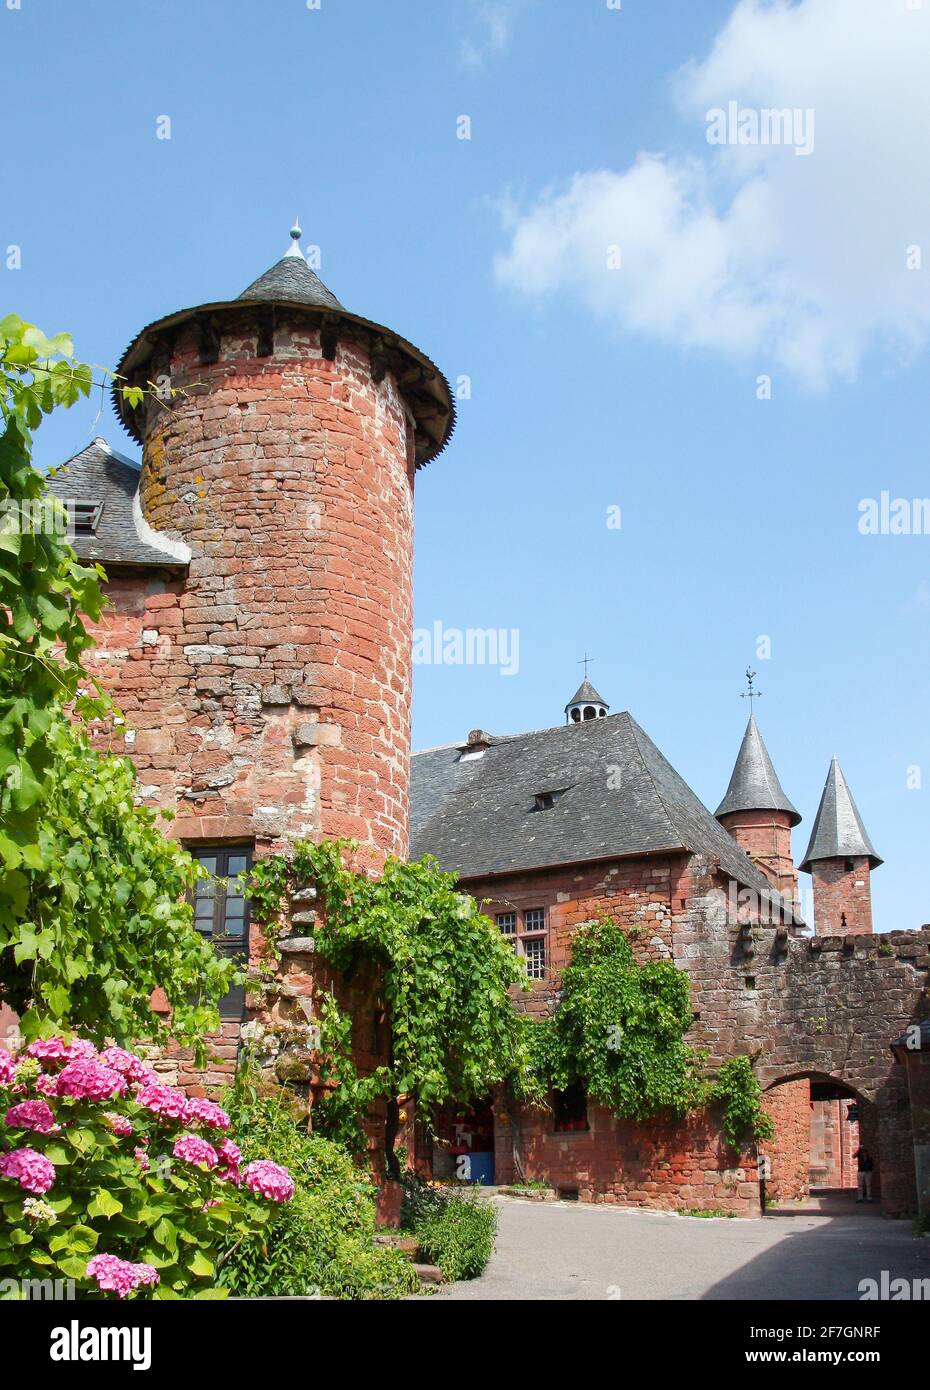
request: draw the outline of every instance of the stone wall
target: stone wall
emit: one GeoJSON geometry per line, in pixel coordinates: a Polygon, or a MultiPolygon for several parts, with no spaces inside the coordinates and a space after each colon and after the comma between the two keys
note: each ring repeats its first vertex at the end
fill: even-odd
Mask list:
{"type": "Polygon", "coordinates": [[[503,1108],[496,1108],[495,1151],[496,1182],[511,1183],[520,1177],[512,1155],[515,1143],[522,1161],[522,1179],[544,1181],[565,1196],[576,1196],[579,1200],[628,1206],[682,1211],[720,1209],[748,1216],[759,1215],[759,1191],[755,1158],[749,1154],[734,1154],[722,1140],[716,1115],[693,1115],[682,1121],[636,1123],[619,1119],[601,1107],[588,1104],[589,1131],[563,1134],[554,1132],[552,1115],[542,1111],[523,1111],[519,1118],[517,1135],[503,1108]]]}
{"type": "Polygon", "coordinates": [[[771,1087],[764,1095],[764,1107],[775,1123],[775,1140],[759,1146],[771,1162],[771,1175],[766,1184],[766,1197],[780,1202],[804,1200],[809,1192],[809,1175],[812,1139],[810,1085],[806,1078],[771,1087]]]}

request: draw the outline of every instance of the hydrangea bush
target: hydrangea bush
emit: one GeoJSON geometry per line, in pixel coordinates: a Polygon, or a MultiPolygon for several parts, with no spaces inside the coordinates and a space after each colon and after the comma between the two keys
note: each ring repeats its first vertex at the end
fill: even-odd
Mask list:
{"type": "Polygon", "coordinates": [[[218,1105],[163,1084],[140,1056],[115,1046],[99,1051],[88,1040],[38,1039],[15,1057],[0,1047],[0,1279],[17,1281],[73,1279],[77,1297],[222,1298],[227,1292],[218,1282],[218,1252],[241,1240],[257,1236],[295,1191],[288,1169],[261,1157],[243,1165],[240,1150],[230,1134],[230,1116],[218,1105]]]}

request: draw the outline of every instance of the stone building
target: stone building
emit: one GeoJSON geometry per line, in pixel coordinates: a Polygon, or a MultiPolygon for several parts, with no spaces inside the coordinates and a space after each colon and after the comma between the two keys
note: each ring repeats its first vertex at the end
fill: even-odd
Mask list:
{"type": "MultiPolygon", "coordinates": [[[[541,1015],[555,1008],[576,927],[606,916],[628,928],[639,960],[669,959],[690,976],[695,1019],[687,1040],[708,1053],[711,1066],[741,1053],[753,1056],[777,1133],[765,1153],[771,1170],[766,1194],[781,1201],[806,1197],[811,1189],[855,1188],[855,1150],[865,1144],[877,1159],[876,1187],[888,1215],[916,1209],[915,1142],[905,1079],[890,1046],[898,1031],[926,1010],[930,930],[871,934],[869,871],[880,864],[836,760],[831,767],[801,869],[813,876],[814,934],[802,918],[790,834],[801,818],[780,784],[756,721],[749,720],[726,793],[712,816],[629,713],[613,714],[588,681],[566,706],[566,724],[515,737],[497,737],[477,729],[464,741],[413,756],[411,854],[432,853],[476,897],[523,958],[533,984],[514,1001],[517,1009],[541,1015]]],[[[543,1179],[568,1196],[638,1205],[759,1210],[758,1153],[732,1154],[709,1119],[640,1124],[623,1121],[592,1103],[577,1089],[552,1099],[551,1111],[513,1115],[494,1105],[493,1167],[498,1181],[543,1179]]],[[[449,1117],[452,1148],[467,1153],[476,1117],[449,1117]]]]}
{"type": "MultiPolygon", "coordinates": [[[[791,833],[800,819],[779,782],[755,720],[750,719],[725,798],[713,816],[628,713],[615,714],[587,679],[564,708],[565,724],[509,738],[474,731],[464,742],[420,753],[410,760],[412,508],[415,473],[445,448],[455,423],[450,388],[430,359],[394,332],[345,309],[304,261],[296,227],[287,253],[237,297],[168,314],[137,334],[117,368],[123,382],[148,388],[141,406],[113,396],[121,422],[142,451],[141,465],[98,438],[56,471],[51,485],[73,508],[76,551],[107,566],[109,601],[91,658],[126,719],[107,731],[107,746],[134,758],[143,803],[175,812],[172,830],[213,874],[196,896],[195,923],[223,951],[244,961],[260,944],[234,876],[255,857],[285,848],[293,838],[354,837],[372,873],[390,855],[433,853],[478,898],[527,964],[531,985],[514,1006],[537,1014],[554,1006],[576,926],[606,914],[632,930],[640,958],[672,960],[690,975],[695,1008],[691,1041],[718,1063],[740,1053],[754,1056],[777,1126],[769,1193],[797,1197],[811,1184],[846,1187],[860,1132],[877,1155],[882,1202],[891,1214],[915,1209],[915,1153],[927,1131],[912,1123],[909,1095],[923,1094],[923,1073],[898,1062],[890,1044],[926,1013],[930,931],[871,934],[869,873],[880,864],[838,765],[832,765],[802,869],[814,878],[815,935],[800,920],[791,833]]],[[[489,1151],[497,1180],[535,1176],[582,1198],[675,1207],[759,1208],[758,1155],[728,1153],[713,1117],[634,1126],[598,1110],[577,1090],[553,1099],[552,1110],[508,1117],[490,1101],[483,1114],[449,1121],[489,1151]]],[[[308,1018],[321,974],[312,952],[313,899],[294,901],[275,1018],[292,1023],[308,1018]]],[[[223,1026],[206,1075],[181,1054],[163,1062],[188,1087],[215,1086],[234,1068],[248,1003],[240,991],[223,1002],[223,1026]]],[[[356,1059],[364,1069],[385,1054],[376,996],[361,978],[348,991],[356,1059]]]]}

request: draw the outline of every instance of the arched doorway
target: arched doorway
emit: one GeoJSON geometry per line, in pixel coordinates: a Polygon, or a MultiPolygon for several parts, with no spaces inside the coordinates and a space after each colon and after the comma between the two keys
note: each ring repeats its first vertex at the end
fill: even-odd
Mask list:
{"type": "Polygon", "coordinates": [[[862,1147],[873,1160],[873,1210],[879,1206],[880,1188],[877,1111],[874,1105],[846,1081],[827,1074],[808,1072],[779,1078],[766,1089],[762,1100],[776,1127],[773,1139],[759,1148],[769,1163],[765,1189],[767,1210],[783,1209],[800,1204],[822,1210],[856,1210],[858,1175],[857,1151],[862,1147]]]}

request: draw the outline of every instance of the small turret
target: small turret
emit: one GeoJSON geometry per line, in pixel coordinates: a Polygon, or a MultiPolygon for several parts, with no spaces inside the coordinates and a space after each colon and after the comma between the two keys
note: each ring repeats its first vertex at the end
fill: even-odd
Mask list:
{"type": "Polygon", "coordinates": [[[715,814],[718,820],[781,893],[797,894],[797,875],[791,855],[791,829],[802,819],[783,790],[754,717],[750,715],[726,793],[715,814]]]}
{"type": "Polygon", "coordinates": [[[812,874],[814,903],[814,928],[818,935],[840,935],[872,932],[870,873],[883,862],[874,849],[835,755],[829,770],[812,831],[810,843],[799,869],[812,874]]]}

